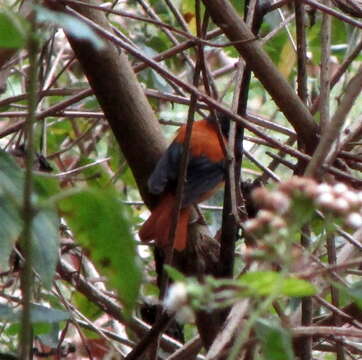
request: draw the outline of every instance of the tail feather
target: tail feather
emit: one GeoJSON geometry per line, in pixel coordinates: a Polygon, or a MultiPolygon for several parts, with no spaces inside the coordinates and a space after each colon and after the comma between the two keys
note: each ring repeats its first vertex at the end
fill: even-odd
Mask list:
{"type": "MultiPolygon", "coordinates": [[[[171,228],[172,212],[175,205],[175,197],[170,194],[163,196],[163,197],[158,205],[153,210],[149,218],[143,224],[139,232],[140,239],[145,242],[155,240],[157,245],[161,247],[165,247],[168,245],[169,235],[171,228]]],[[[185,208],[181,210],[175,236],[174,246],[176,250],[181,251],[186,247],[187,239],[187,232],[190,212],[190,208],[185,208]]]]}

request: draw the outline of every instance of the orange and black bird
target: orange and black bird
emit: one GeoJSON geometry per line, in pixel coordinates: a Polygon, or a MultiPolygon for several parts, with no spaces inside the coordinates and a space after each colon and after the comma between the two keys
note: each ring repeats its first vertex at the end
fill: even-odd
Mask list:
{"type": "MultiPolygon", "coordinates": [[[[175,235],[174,248],[180,252],[186,247],[187,239],[187,229],[192,205],[200,202],[210,197],[213,193],[224,180],[226,168],[225,163],[225,155],[219,139],[216,118],[212,115],[193,124],[190,145],[189,161],[187,171],[187,177],[184,189],[182,207],[175,235]]],[[[158,247],[167,247],[168,243],[172,213],[175,206],[175,196],[181,159],[184,148],[186,125],[182,125],[175,138],[158,162],[148,181],[148,186],[151,193],[161,196],[159,202],[141,228],[139,232],[140,240],[145,241],[155,240],[158,247]]],[[[226,142],[229,130],[229,118],[219,112],[217,115],[225,142],[226,142]]]]}

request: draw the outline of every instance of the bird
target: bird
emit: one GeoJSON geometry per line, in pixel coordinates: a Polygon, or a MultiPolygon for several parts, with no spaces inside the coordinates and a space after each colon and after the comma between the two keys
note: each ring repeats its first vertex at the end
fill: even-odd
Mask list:
{"type": "MultiPolygon", "coordinates": [[[[226,156],[218,134],[217,118],[219,120],[220,128],[226,144],[230,125],[230,118],[222,113],[217,112],[216,116],[211,113],[208,117],[194,122],[191,133],[189,157],[186,180],[183,194],[182,205],[175,234],[174,249],[178,251],[183,251],[187,243],[187,232],[192,206],[209,198],[224,181],[226,169],[226,156]]],[[[149,217],[143,224],[139,231],[139,238],[144,242],[155,240],[157,246],[163,248],[169,246],[169,236],[173,211],[176,201],[176,191],[180,166],[186,134],[186,125],[182,125],[174,139],[157,163],[148,181],[148,190],[155,195],[160,195],[160,199],[155,208],[153,208],[149,217]]]]}

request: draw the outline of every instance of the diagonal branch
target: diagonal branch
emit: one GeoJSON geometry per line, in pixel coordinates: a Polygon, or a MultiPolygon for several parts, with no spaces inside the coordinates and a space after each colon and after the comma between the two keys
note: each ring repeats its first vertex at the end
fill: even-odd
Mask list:
{"type": "Polygon", "coordinates": [[[232,41],[241,41],[234,45],[259,80],[264,86],[284,114],[295,129],[301,142],[305,144],[309,153],[315,148],[317,141],[317,126],[307,108],[293,90],[287,81],[277,69],[258,41],[246,42],[245,40],[254,38],[253,34],[243,20],[237,13],[228,0],[203,0],[203,1],[213,20],[224,32],[227,37],[232,41]]]}

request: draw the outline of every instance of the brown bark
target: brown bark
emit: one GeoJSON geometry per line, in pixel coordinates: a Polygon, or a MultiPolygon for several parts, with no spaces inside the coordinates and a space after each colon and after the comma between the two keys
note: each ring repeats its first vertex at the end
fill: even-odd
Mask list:
{"type": "MultiPolygon", "coordinates": [[[[147,205],[152,205],[154,199],[149,193],[147,187],[147,180],[157,161],[165,148],[166,144],[159,124],[129,62],[126,54],[118,49],[111,43],[105,40],[104,48],[100,50],[95,48],[89,41],[84,41],[67,34],[69,40],[74,51],[95,94],[128,163],[134,175],[142,197],[147,205]]],[[[103,13],[84,7],[74,7],[79,12],[92,20],[107,30],[111,31],[108,21],[103,13]]]]}

